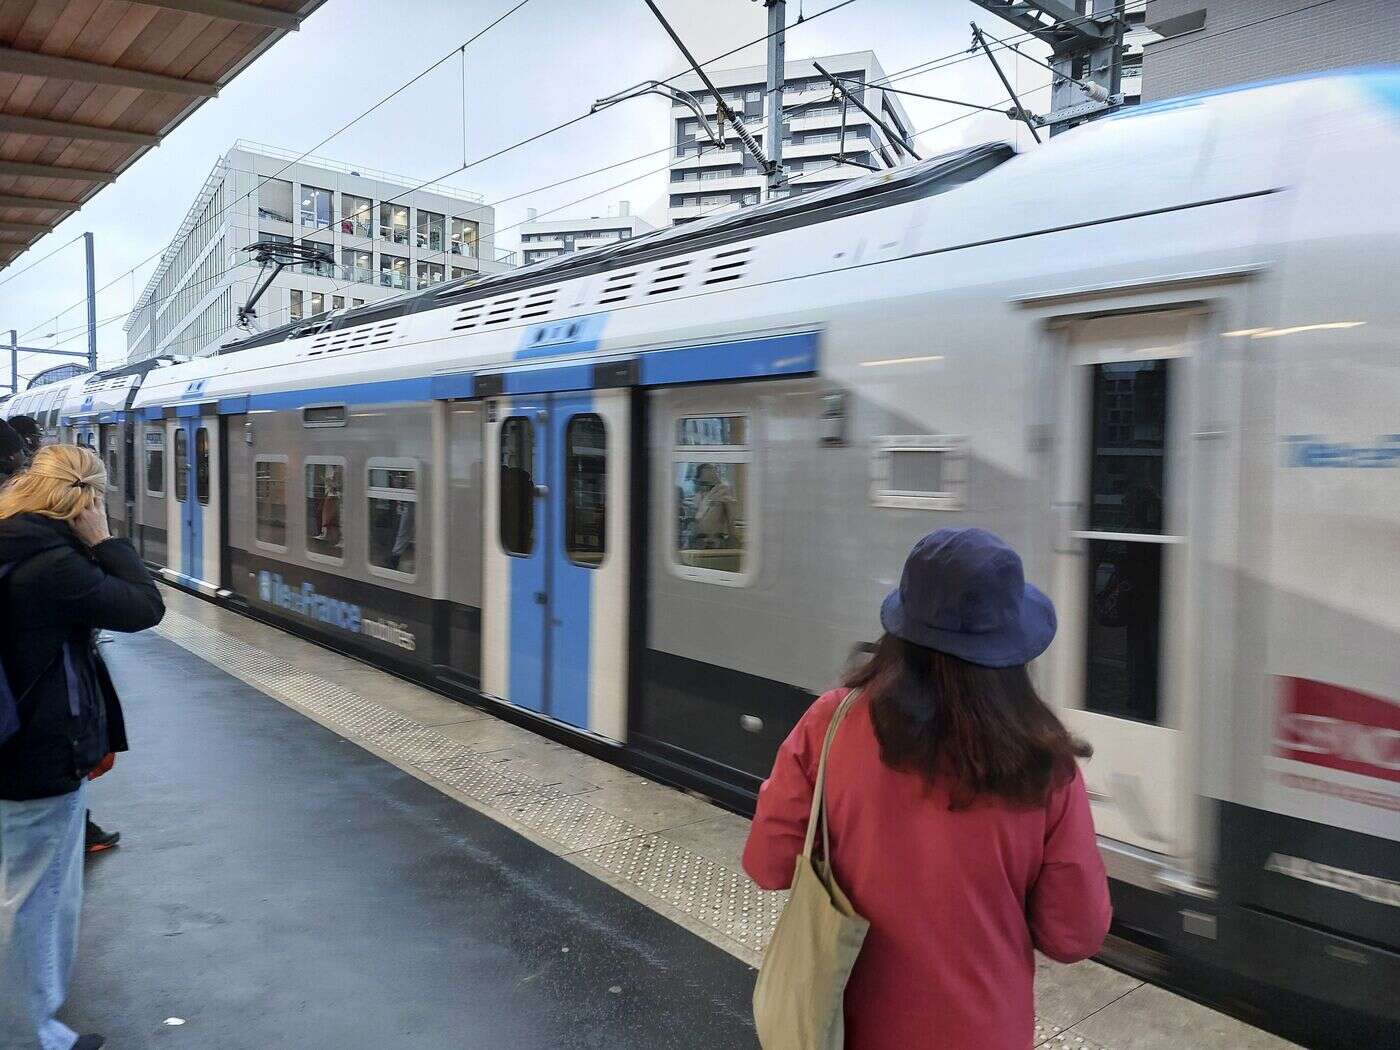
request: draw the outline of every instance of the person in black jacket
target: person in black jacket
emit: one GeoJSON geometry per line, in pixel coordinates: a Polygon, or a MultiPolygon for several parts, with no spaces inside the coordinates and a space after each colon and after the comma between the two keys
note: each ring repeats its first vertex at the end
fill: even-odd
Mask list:
{"type": "Polygon", "coordinates": [[[5,421],[0,418],[0,485],[25,468],[26,448],[23,438],[5,421]]]}
{"type": "Polygon", "coordinates": [[[28,470],[12,479],[0,492],[0,660],[18,707],[20,729],[0,746],[0,1033],[15,1050],[94,1050],[105,1043],[100,1035],[77,1035],[55,1017],[65,998],[75,953],[82,896],[82,868],[85,783],[111,768],[115,753],[128,748],[123,717],[115,689],[93,641],[96,630],[136,632],[156,625],[165,613],[161,596],[140,558],[127,541],[109,536],[104,499],[107,475],[94,452],[69,444],[40,448],[28,470]]]}

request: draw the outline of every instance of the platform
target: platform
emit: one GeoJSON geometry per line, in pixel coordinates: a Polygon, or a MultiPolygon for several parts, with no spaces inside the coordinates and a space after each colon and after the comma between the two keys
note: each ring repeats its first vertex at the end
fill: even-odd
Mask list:
{"type": "MultiPolygon", "coordinates": [[[[91,860],[79,967],[65,1018],[77,1028],[107,1033],[112,1047],[341,1048],[757,1047],[748,1011],[754,971],[785,897],[755,888],[738,866],[748,821],[463,705],[169,588],[169,614],[157,632],[109,640],[104,649],[124,697],[133,749],[90,794],[94,818],[123,833],[121,848],[91,860]]],[[[1293,1044],[1091,961],[1067,967],[1041,961],[1037,974],[1038,1046],[1111,1049],[1284,1048],[1293,1044]]]]}

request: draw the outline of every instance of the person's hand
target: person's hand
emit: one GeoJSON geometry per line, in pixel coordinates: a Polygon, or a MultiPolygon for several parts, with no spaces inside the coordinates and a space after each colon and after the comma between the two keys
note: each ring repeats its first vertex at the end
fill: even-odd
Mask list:
{"type": "Polygon", "coordinates": [[[113,768],[115,759],[115,753],[108,753],[89,773],[87,779],[91,781],[99,778],[107,773],[113,768]]]}
{"type": "Polygon", "coordinates": [[[71,527],[79,540],[90,547],[95,546],[110,538],[110,534],[104,500],[98,499],[71,521],[71,527]]]}

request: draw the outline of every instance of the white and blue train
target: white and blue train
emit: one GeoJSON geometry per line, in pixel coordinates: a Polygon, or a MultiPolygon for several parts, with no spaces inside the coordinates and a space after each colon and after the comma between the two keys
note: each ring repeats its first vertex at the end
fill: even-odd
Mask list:
{"type": "Polygon", "coordinates": [[[1400,393],[1400,211],[1400,72],[1377,69],[1282,82],[1139,108],[1076,130],[1025,156],[991,145],[484,279],[461,281],[251,337],[208,359],[94,376],[16,396],[7,407],[100,448],[110,464],[112,516],[171,581],[652,774],[744,807],[802,709],[878,631],[877,608],[915,538],[945,523],[985,525],[1014,543],[1060,610],[1060,638],[1034,670],[1044,695],[1096,749],[1085,769],[1122,927],[1145,932],[1181,975],[1201,974],[1245,1003],[1282,990],[1319,1042],[1400,1025],[1400,393]]]}

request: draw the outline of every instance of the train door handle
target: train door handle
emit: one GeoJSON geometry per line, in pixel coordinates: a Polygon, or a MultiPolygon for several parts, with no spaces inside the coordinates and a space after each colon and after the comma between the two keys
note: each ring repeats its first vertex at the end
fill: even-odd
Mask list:
{"type": "Polygon", "coordinates": [[[548,600],[546,591],[537,591],[534,595],[534,600],[537,605],[546,605],[548,600]]]}

